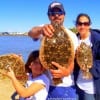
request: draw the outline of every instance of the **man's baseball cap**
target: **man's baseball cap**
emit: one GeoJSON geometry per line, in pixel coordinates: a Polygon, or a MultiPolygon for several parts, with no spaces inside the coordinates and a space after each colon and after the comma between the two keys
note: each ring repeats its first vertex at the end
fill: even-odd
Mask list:
{"type": "Polygon", "coordinates": [[[60,9],[62,13],[63,12],[65,15],[65,11],[62,3],[58,2],[53,2],[49,5],[48,10],[48,16],[50,12],[53,12],[53,9],[56,8],[60,9]]]}

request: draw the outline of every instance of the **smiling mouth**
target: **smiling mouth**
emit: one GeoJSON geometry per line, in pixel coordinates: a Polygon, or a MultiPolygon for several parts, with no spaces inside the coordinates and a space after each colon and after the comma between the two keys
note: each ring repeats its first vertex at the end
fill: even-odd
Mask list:
{"type": "Polygon", "coordinates": [[[61,20],[57,18],[56,18],[53,20],[61,20]]]}

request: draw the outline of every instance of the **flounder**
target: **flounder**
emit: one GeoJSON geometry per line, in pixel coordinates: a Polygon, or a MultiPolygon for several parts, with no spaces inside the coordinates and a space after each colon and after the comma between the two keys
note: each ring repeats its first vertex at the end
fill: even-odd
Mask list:
{"type": "MultiPolygon", "coordinates": [[[[12,54],[7,54],[5,55],[1,55],[0,58],[0,72],[7,72],[8,71],[8,67],[11,67],[14,72],[16,77],[21,83],[22,84],[24,85],[26,82],[28,77],[27,76],[25,72],[25,66],[24,62],[18,55],[12,54]]],[[[2,79],[7,78],[3,76],[5,75],[0,74],[0,79],[4,80],[2,79]]]]}
{"type": "MultiPolygon", "coordinates": [[[[73,60],[74,58],[74,49],[72,41],[70,37],[66,31],[65,28],[58,24],[54,24],[53,26],[55,30],[52,37],[49,38],[49,37],[44,36],[42,40],[40,49],[40,53],[39,57],[42,64],[46,69],[58,69],[54,66],[53,66],[51,62],[53,61],[56,62],[62,66],[67,68],[73,60]]],[[[55,85],[60,83],[63,81],[59,78],[54,78],[53,81],[55,85]]]]}
{"type": "Polygon", "coordinates": [[[93,60],[91,47],[86,44],[87,43],[82,42],[78,48],[76,54],[76,58],[77,62],[80,67],[81,71],[82,69],[83,74],[83,78],[88,79],[90,79],[92,76],[90,72],[89,73],[89,69],[92,67],[93,63],[93,60]]]}

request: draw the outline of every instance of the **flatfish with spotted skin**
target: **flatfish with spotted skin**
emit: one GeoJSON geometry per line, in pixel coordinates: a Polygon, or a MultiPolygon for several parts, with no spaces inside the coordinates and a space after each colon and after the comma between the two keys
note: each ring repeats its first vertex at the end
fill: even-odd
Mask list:
{"type": "Polygon", "coordinates": [[[92,52],[91,47],[86,44],[87,43],[82,42],[78,48],[78,49],[76,53],[76,58],[77,62],[80,67],[81,71],[82,69],[83,74],[83,78],[87,79],[91,79],[92,77],[91,72],[90,74],[89,70],[92,66],[93,62],[92,52]]]}
{"type": "MultiPolygon", "coordinates": [[[[7,72],[8,71],[8,67],[11,67],[12,68],[14,72],[16,77],[21,83],[22,84],[24,85],[26,82],[28,77],[27,76],[25,72],[25,66],[24,62],[18,55],[14,54],[8,54],[4,55],[1,55],[0,58],[0,72],[7,72]]],[[[2,80],[6,78],[6,77],[3,76],[5,75],[0,74],[0,79],[2,79],[2,80]]]]}
{"type": "MultiPolygon", "coordinates": [[[[56,62],[63,66],[64,67],[66,67],[67,68],[69,64],[73,61],[74,57],[74,49],[72,41],[69,36],[64,27],[63,27],[59,25],[55,24],[54,27],[55,30],[53,36],[51,37],[50,38],[45,36],[43,37],[40,49],[40,55],[39,57],[42,64],[46,69],[58,69],[50,63],[53,61],[56,62]]],[[[63,81],[59,78],[54,78],[56,79],[53,79],[55,85],[60,83],[63,81]]]]}

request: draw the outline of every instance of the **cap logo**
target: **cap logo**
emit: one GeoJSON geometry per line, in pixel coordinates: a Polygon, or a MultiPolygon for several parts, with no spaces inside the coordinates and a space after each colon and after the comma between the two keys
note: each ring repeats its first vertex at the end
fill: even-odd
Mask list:
{"type": "Polygon", "coordinates": [[[54,3],[51,5],[51,9],[52,8],[58,5],[62,5],[59,3],[54,3]]]}

